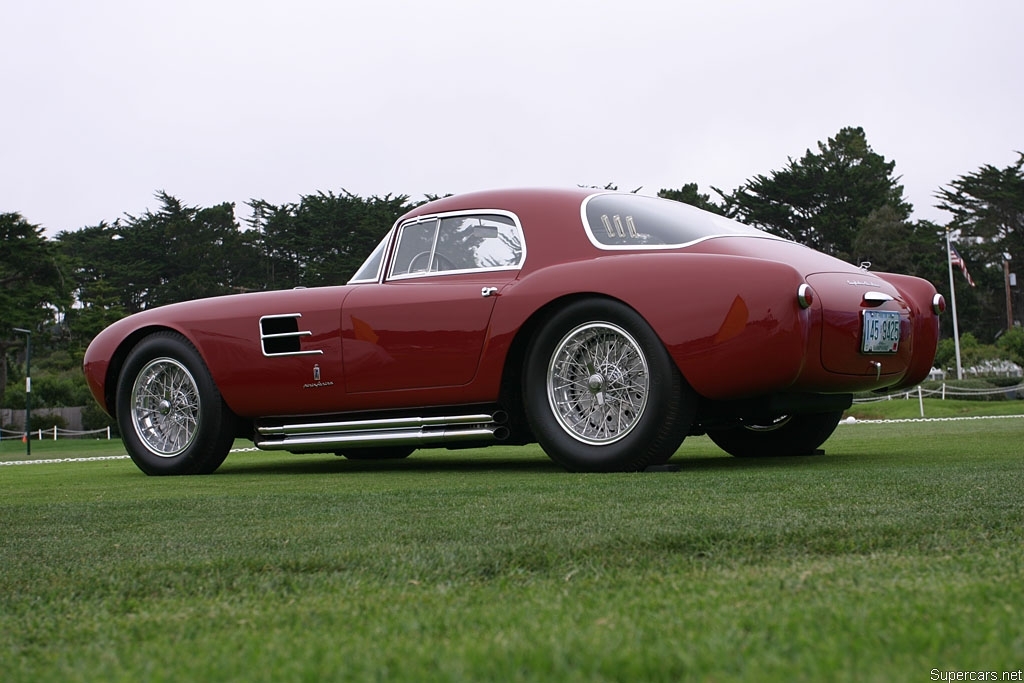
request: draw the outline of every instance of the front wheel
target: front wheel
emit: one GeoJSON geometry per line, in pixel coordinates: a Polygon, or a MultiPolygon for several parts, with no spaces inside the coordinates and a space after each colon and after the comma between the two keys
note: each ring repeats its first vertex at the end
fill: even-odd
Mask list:
{"type": "Polygon", "coordinates": [[[215,471],[227,456],[234,438],[233,415],[224,403],[203,360],[193,346],[181,335],[171,332],[158,332],[147,337],[130,352],[120,375],[117,394],[117,419],[124,443],[132,460],[147,475],[205,474],[215,471]]]}
{"type": "Polygon", "coordinates": [[[736,427],[707,431],[711,440],[728,453],[736,457],[771,457],[791,455],[812,455],[831,436],[842,417],[843,411],[782,416],[773,420],[747,421],[736,427]]]}
{"type": "Polygon", "coordinates": [[[574,302],[553,315],[533,339],[523,371],[525,410],[533,433],[549,457],[571,471],[634,471],[667,461],[681,444],[692,423],[696,404],[694,392],[685,383],[660,339],[638,313],[619,302],[593,299],[574,302]]]}

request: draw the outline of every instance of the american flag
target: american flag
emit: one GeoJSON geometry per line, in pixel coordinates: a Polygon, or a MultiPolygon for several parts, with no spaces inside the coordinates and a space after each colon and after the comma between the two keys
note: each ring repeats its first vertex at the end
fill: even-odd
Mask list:
{"type": "Polygon", "coordinates": [[[974,287],[975,283],[969,273],[965,262],[956,249],[951,244],[949,253],[950,263],[954,266],[958,267],[961,271],[970,285],[970,286],[974,287]]]}

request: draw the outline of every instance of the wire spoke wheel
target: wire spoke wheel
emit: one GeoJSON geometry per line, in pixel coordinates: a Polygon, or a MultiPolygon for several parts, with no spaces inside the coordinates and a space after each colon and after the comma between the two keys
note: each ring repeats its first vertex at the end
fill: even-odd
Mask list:
{"type": "Polygon", "coordinates": [[[130,399],[132,422],[135,432],[148,450],[160,457],[169,458],[179,455],[191,445],[199,431],[201,406],[199,390],[195,379],[183,364],[173,358],[161,357],[150,361],[138,374],[132,387],[130,399]]]}
{"type": "Polygon", "coordinates": [[[621,303],[597,297],[569,302],[552,311],[533,335],[523,368],[523,409],[533,435],[549,457],[572,472],[636,471],[667,461],[683,441],[692,423],[696,408],[696,396],[685,382],[661,340],[637,312],[621,303]]]}
{"type": "Polygon", "coordinates": [[[648,404],[650,377],[647,360],[637,341],[623,328],[609,322],[590,322],[572,329],[556,346],[547,370],[547,389],[549,404],[558,423],[571,437],[588,444],[601,445],[613,443],[625,437],[638,424],[648,404]]]}
{"type": "Polygon", "coordinates": [[[225,403],[202,357],[193,345],[180,334],[168,330],[154,332],[141,339],[128,354],[118,377],[116,400],[116,415],[126,449],[137,466],[148,475],[173,475],[206,474],[214,472],[226,458],[239,428],[238,420],[225,403]]]}
{"type": "Polygon", "coordinates": [[[729,428],[708,430],[707,434],[713,442],[728,453],[736,457],[774,457],[794,455],[813,455],[821,452],[817,449],[832,435],[843,414],[843,410],[823,413],[784,415],[771,419],[762,418],[744,421],[729,428]]]}
{"type": "Polygon", "coordinates": [[[784,428],[792,419],[792,415],[783,415],[770,420],[742,421],[743,428],[751,432],[772,432],[784,428]]]}

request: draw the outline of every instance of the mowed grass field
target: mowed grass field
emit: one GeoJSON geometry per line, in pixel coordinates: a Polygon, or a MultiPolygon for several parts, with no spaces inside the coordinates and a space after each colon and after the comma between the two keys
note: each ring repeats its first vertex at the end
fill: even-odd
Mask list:
{"type": "MultiPolygon", "coordinates": [[[[321,456],[237,452],[211,477],[147,478],[128,460],[0,466],[0,681],[293,681],[350,680],[481,681],[927,681],[956,672],[991,672],[1006,681],[1024,667],[1024,417],[957,421],[841,424],[820,457],[738,460],[721,453],[706,437],[688,438],[673,461],[678,471],[603,475],[566,474],[535,447],[419,452],[404,462],[366,463],[321,456]]],[[[124,453],[116,442],[33,442],[34,457],[73,457],[124,453]]],[[[11,460],[23,444],[3,442],[0,459],[11,460]]]]}

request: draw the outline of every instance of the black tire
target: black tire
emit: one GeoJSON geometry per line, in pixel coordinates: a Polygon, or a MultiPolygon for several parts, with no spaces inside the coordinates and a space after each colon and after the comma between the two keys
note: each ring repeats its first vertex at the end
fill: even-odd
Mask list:
{"type": "Polygon", "coordinates": [[[201,356],[182,335],[172,332],[157,332],[145,338],[129,353],[118,381],[117,400],[117,417],[121,435],[130,456],[137,466],[148,475],[212,474],[226,458],[234,439],[234,416],[224,403],[201,356]]]}
{"type": "Polygon", "coordinates": [[[350,460],[396,460],[406,458],[413,453],[416,449],[412,447],[398,446],[391,447],[373,447],[352,449],[336,453],[350,460]]]}
{"type": "Polygon", "coordinates": [[[575,301],[553,315],[541,326],[528,351],[523,375],[525,412],[533,434],[550,458],[572,472],[640,471],[649,465],[664,463],[675,453],[691,427],[696,405],[696,395],[683,379],[660,339],[638,313],[618,302],[601,299],[575,301]]]}
{"type": "Polygon", "coordinates": [[[740,426],[721,430],[709,430],[708,435],[715,444],[735,457],[775,457],[793,455],[812,455],[831,436],[842,417],[842,410],[824,413],[802,414],[781,417],[773,421],[747,422],[740,426]]]}

